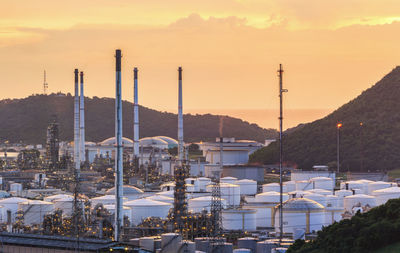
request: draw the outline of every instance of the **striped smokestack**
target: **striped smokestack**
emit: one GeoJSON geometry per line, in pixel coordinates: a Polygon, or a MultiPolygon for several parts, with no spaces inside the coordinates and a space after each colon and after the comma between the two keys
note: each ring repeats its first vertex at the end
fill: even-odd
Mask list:
{"type": "Polygon", "coordinates": [[[77,175],[79,175],[80,169],[79,148],[80,143],[79,132],[79,82],[79,73],[78,69],[75,69],[74,73],[75,77],[75,81],[74,92],[75,90],[74,97],[74,157],[75,169],[77,173],[77,175]]]}
{"type": "Polygon", "coordinates": [[[115,125],[116,145],[115,168],[115,194],[116,198],[115,217],[115,230],[114,237],[115,241],[120,241],[121,237],[121,233],[123,222],[122,217],[123,219],[123,161],[122,132],[122,109],[121,86],[121,50],[117,49],[115,57],[116,57],[116,83],[115,116],[115,125]]]}
{"type": "Polygon", "coordinates": [[[85,124],[84,105],[84,79],[83,81],[84,73],[80,71],[80,105],[79,110],[80,122],[79,126],[80,144],[80,148],[79,153],[80,163],[84,163],[86,159],[85,152],[85,124]]]}
{"type": "Polygon", "coordinates": [[[139,114],[138,95],[138,69],[135,67],[133,71],[134,71],[134,137],[133,139],[134,143],[133,150],[134,154],[133,161],[137,161],[136,160],[139,156],[139,114]]]}
{"type": "Polygon", "coordinates": [[[182,91],[182,67],[179,67],[178,70],[179,83],[178,94],[178,120],[178,158],[180,163],[182,163],[184,159],[184,151],[183,132],[183,110],[182,91]]]}

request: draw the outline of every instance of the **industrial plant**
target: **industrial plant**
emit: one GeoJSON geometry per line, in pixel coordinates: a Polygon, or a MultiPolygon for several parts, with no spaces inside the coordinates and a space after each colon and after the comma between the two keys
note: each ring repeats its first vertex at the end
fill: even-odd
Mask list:
{"type": "Polygon", "coordinates": [[[240,140],[232,136],[224,136],[224,120],[221,116],[219,134],[214,141],[206,140],[194,143],[185,142],[183,113],[183,102],[184,74],[182,67],[178,67],[177,79],[178,89],[177,140],[167,136],[141,136],[139,132],[140,121],[139,108],[139,68],[132,67],[132,81],[123,80],[129,85],[133,82],[133,124],[131,128],[133,140],[123,136],[121,59],[122,50],[115,51],[115,136],[104,136],[104,141],[94,142],[85,137],[85,120],[84,71],[75,68],[71,81],[74,85],[74,106],[70,121],[73,126],[73,140],[60,140],[57,115],[48,123],[46,145],[37,144],[1,143],[0,200],[0,252],[158,252],[166,253],[181,252],[262,253],[283,252],[298,239],[312,239],[324,227],[344,219],[349,219],[359,212],[363,213],[392,199],[400,197],[400,189],[397,184],[377,175],[373,179],[363,175],[358,178],[344,178],[324,165],[316,166],[307,171],[291,168],[283,163],[282,145],[283,95],[287,90],[283,88],[283,67],[279,66],[280,128],[280,163],[268,166],[249,163],[249,156],[266,145],[253,140],[240,140]]]}

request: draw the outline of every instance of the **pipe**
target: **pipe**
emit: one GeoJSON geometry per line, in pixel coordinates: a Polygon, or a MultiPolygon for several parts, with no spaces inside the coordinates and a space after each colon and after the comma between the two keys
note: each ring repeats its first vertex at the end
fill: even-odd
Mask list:
{"type": "Polygon", "coordinates": [[[121,50],[117,49],[115,57],[116,57],[116,92],[115,107],[116,111],[115,116],[115,125],[116,145],[115,168],[115,194],[116,198],[115,219],[115,228],[114,241],[121,241],[121,233],[123,222],[122,218],[123,216],[123,163],[122,130],[122,110],[121,87],[121,50]]]}
{"type": "Polygon", "coordinates": [[[184,152],[183,133],[183,110],[182,91],[182,67],[179,67],[178,70],[179,77],[178,98],[178,158],[180,165],[183,163],[184,157],[184,152]]]}
{"type": "Polygon", "coordinates": [[[79,90],[78,83],[79,79],[78,75],[79,73],[77,68],[74,72],[75,76],[75,84],[74,105],[74,160],[76,173],[79,175],[80,171],[79,146],[79,142],[80,144],[79,137],[79,90]]]}
{"type": "Polygon", "coordinates": [[[139,155],[139,114],[138,95],[138,70],[135,66],[134,71],[134,136],[133,140],[134,144],[133,150],[134,152],[133,161],[135,161],[138,159],[139,155]]]}
{"type": "Polygon", "coordinates": [[[80,106],[79,110],[80,120],[80,127],[79,125],[80,132],[79,130],[80,138],[80,147],[79,154],[81,165],[86,161],[85,150],[85,124],[84,105],[84,83],[83,76],[84,78],[84,74],[81,70],[80,75],[80,106]]]}

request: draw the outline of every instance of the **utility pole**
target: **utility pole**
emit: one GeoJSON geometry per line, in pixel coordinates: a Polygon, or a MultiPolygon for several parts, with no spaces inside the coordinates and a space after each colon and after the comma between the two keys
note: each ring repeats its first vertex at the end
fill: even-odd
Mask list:
{"type": "Polygon", "coordinates": [[[283,145],[282,141],[283,127],[283,93],[288,91],[287,89],[283,89],[282,83],[283,75],[284,70],[283,72],[282,64],[280,64],[278,72],[279,80],[279,87],[280,109],[280,114],[279,118],[280,126],[279,143],[280,151],[279,165],[280,183],[280,198],[279,213],[280,217],[279,221],[280,231],[280,242],[282,241],[283,233],[283,184],[282,175],[283,153],[283,145]]]}

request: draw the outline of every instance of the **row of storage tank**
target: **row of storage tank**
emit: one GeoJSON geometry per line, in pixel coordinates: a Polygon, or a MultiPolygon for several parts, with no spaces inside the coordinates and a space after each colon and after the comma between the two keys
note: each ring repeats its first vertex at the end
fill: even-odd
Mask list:
{"type": "MultiPolygon", "coordinates": [[[[284,216],[284,230],[291,233],[294,228],[302,227],[309,232],[318,230],[324,225],[329,225],[334,221],[341,220],[343,212],[353,213],[357,211],[383,204],[390,199],[400,197],[400,188],[388,182],[376,182],[365,180],[343,182],[340,186],[341,190],[333,191],[334,183],[332,179],[319,177],[306,181],[288,181],[283,184],[284,216]]],[[[278,223],[279,215],[276,211],[276,207],[279,203],[279,184],[274,183],[262,185],[263,192],[257,194],[257,183],[252,180],[237,180],[233,178],[222,178],[220,183],[222,207],[226,208],[222,213],[222,220],[224,228],[230,230],[241,230],[252,231],[258,228],[273,228],[278,223]],[[245,202],[241,204],[241,195],[245,196],[245,202]]],[[[144,219],[148,217],[158,217],[165,218],[173,205],[173,189],[174,185],[170,183],[163,186],[164,191],[158,192],[144,192],[134,186],[124,186],[124,213],[130,220],[133,225],[137,225],[144,219]]],[[[15,221],[17,209],[23,211],[25,224],[37,224],[42,222],[45,215],[57,209],[63,210],[63,214],[67,216],[71,215],[73,208],[73,196],[61,194],[44,198],[44,201],[34,200],[29,200],[22,198],[8,198],[0,200],[0,218],[1,222],[7,222],[7,210],[11,215],[11,222],[15,221]]],[[[187,193],[189,212],[198,213],[210,209],[212,199],[210,195],[212,189],[211,180],[207,178],[187,179],[188,185],[193,185],[194,190],[187,193]]],[[[113,214],[115,209],[115,198],[112,188],[103,196],[90,199],[92,208],[100,203],[113,214]]]]}

